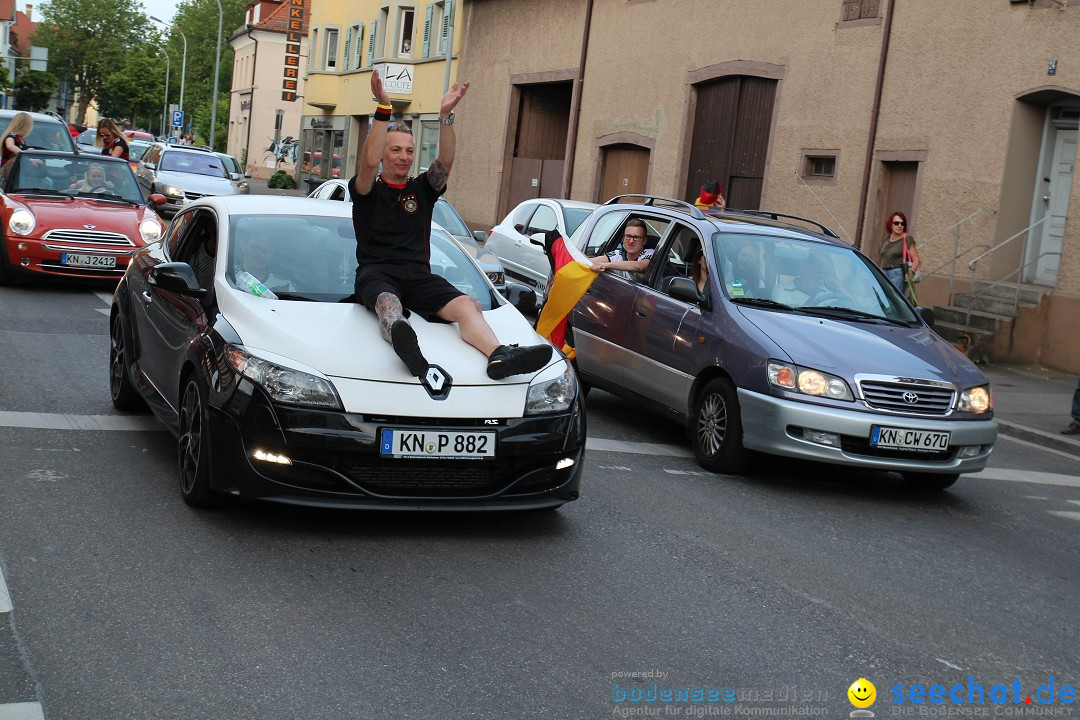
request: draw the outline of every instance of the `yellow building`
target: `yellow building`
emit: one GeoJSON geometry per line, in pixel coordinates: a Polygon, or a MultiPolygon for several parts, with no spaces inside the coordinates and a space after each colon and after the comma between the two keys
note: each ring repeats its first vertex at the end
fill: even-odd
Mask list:
{"type": "Polygon", "coordinates": [[[350,177],[355,171],[357,157],[367,133],[375,107],[370,87],[370,74],[375,67],[381,72],[393,105],[395,118],[411,126],[416,145],[415,171],[429,164],[437,155],[439,127],[438,120],[439,104],[447,86],[456,78],[458,42],[462,3],[449,0],[426,2],[391,0],[312,0],[303,115],[301,121],[301,186],[313,187],[329,177],[350,177]],[[452,52],[448,62],[448,44],[452,52]]]}

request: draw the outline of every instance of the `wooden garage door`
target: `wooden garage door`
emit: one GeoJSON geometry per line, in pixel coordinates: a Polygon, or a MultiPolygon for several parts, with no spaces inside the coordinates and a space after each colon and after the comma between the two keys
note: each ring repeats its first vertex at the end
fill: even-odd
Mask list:
{"type": "Polygon", "coordinates": [[[720,180],[727,205],[731,209],[760,209],[763,190],[763,181],[770,137],[776,86],[776,80],[744,76],[731,76],[697,86],[697,99],[685,199],[697,198],[702,185],[709,180],[720,180]]]}
{"type": "Polygon", "coordinates": [[[649,150],[634,145],[614,145],[603,148],[603,163],[601,188],[597,201],[602,203],[615,196],[626,194],[642,194],[646,192],[646,183],[649,160],[649,150]]]}

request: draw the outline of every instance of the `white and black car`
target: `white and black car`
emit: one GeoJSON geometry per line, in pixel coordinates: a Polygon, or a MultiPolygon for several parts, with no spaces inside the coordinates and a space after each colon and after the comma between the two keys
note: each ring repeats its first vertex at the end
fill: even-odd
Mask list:
{"type": "MultiPolygon", "coordinates": [[[[132,410],[145,403],[178,436],[178,482],[185,501],[194,506],[210,505],[223,494],[304,505],[408,509],[536,509],[557,507],[578,497],[586,431],[585,415],[574,370],[559,352],[538,373],[489,380],[483,355],[462,341],[454,325],[427,322],[413,313],[411,321],[432,368],[422,379],[412,376],[380,334],[376,315],[352,300],[356,250],[349,205],[289,197],[251,195],[202,199],[182,208],[162,240],[134,257],[115,294],[111,310],[110,389],[115,407],[132,410]],[[272,259],[262,265],[266,289],[254,282],[255,295],[245,285],[243,252],[256,244],[272,259]]],[[[518,310],[497,293],[475,263],[445,232],[432,230],[430,267],[475,300],[502,343],[534,344],[542,341],[518,310]]]]}

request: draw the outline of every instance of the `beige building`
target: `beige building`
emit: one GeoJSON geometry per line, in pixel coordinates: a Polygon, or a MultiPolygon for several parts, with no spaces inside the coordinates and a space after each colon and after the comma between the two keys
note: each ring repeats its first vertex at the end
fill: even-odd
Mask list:
{"type": "Polygon", "coordinates": [[[279,169],[295,175],[297,154],[273,152],[269,149],[275,140],[298,139],[304,91],[302,68],[306,65],[308,6],[313,0],[254,0],[247,6],[244,26],[235,31],[229,40],[234,53],[227,152],[240,160],[253,177],[266,179],[279,169]]]}
{"type": "Polygon", "coordinates": [[[730,207],[771,210],[819,219],[876,258],[886,218],[896,209],[906,213],[929,275],[920,285],[921,304],[938,307],[939,332],[958,336],[974,353],[1080,371],[1080,222],[1067,223],[1069,211],[1080,212],[1080,183],[1072,183],[1080,103],[1080,0],[802,0],[469,0],[465,7],[461,76],[473,84],[458,113],[459,152],[448,196],[468,221],[480,227],[498,221],[522,199],[543,195],[602,202],[620,193],[647,193],[692,201],[704,181],[719,178],[730,207]],[[971,298],[973,260],[977,292],[971,298]]]}
{"type": "Polygon", "coordinates": [[[461,3],[450,0],[423,1],[351,0],[312,0],[310,42],[312,50],[307,64],[305,109],[302,120],[300,180],[311,188],[329,177],[350,177],[355,171],[357,154],[365,139],[375,105],[370,88],[371,69],[378,68],[391,98],[394,116],[411,127],[416,142],[416,170],[429,164],[438,153],[438,110],[447,84],[454,81],[458,64],[453,55],[459,43],[453,29],[460,25],[461,3]]]}

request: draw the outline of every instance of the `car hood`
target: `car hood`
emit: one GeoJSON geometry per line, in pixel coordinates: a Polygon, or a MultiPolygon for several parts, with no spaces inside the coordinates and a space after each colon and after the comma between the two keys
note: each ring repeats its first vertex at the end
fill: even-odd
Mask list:
{"type": "MultiPolygon", "coordinates": [[[[262,351],[291,359],[334,378],[416,384],[420,381],[410,375],[390,344],[382,339],[375,314],[360,305],[348,302],[334,303],[268,300],[237,290],[219,281],[216,289],[222,313],[248,350],[257,354],[262,351]]],[[[485,356],[461,340],[456,325],[427,322],[414,313],[410,319],[426,358],[449,374],[456,387],[529,383],[530,375],[514,376],[504,381],[493,381],[487,377],[485,356]]],[[[509,304],[483,313],[501,343],[535,344],[545,342],[519,312],[509,304]]],[[[551,364],[562,360],[560,354],[553,351],[551,364]]]]}
{"type": "Polygon", "coordinates": [[[103,232],[118,232],[126,235],[135,242],[141,244],[138,225],[148,211],[146,206],[127,205],[117,202],[100,202],[82,198],[68,199],[53,197],[29,196],[14,195],[15,198],[34,213],[36,221],[36,232],[42,233],[52,229],[83,229],[87,224],[95,227],[86,229],[103,232]]]}
{"type": "Polygon", "coordinates": [[[986,379],[974,364],[925,325],[909,328],[891,325],[843,321],[740,307],[738,311],[773,340],[795,364],[832,373],[851,381],[856,374],[873,374],[950,382],[962,389],[986,383],[986,379]]]}
{"type": "Polygon", "coordinates": [[[158,182],[177,187],[185,191],[209,195],[225,195],[236,194],[236,188],[229,178],[170,171],[160,171],[156,174],[158,182]]]}

